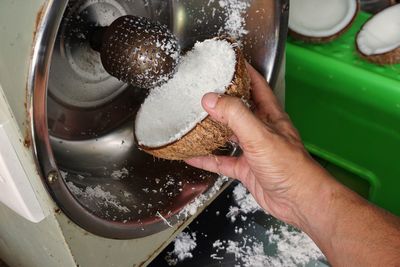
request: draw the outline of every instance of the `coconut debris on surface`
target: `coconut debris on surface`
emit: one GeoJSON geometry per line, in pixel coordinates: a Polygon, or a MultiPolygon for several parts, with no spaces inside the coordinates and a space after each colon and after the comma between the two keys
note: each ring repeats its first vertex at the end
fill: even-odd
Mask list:
{"type": "Polygon", "coordinates": [[[120,180],[125,178],[129,176],[129,171],[125,167],[119,170],[114,170],[111,174],[111,178],[114,180],[120,180]]]}
{"type": "MultiPolygon", "coordinates": [[[[224,33],[239,40],[240,39],[247,34],[248,34],[248,30],[245,29],[246,25],[245,18],[245,14],[247,10],[250,6],[250,0],[219,0],[218,3],[221,8],[223,8],[226,18],[224,25],[219,31],[220,34],[224,33]]],[[[213,0],[209,1],[213,3],[213,0]]]]}
{"type": "MultiPolygon", "coordinates": [[[[188,10],[188,12],[195,22],[200,25],[207,25],[208,30],[215,31],[215,35],[226,35],[235,38],[240,43],[241,38],[248,34],[248,30],[246,28],[246,14],[247,10],[250,6],[251,0],[208,0],[206,4],[198,6],[188,10]],[[214,23],[215,19],[222,20],[222,24],[220,27],[214,23]]],[[[198,29],[194,29],[195,33],[198,29]]]]}
{"type": "Polygon", "coordinates": [[[299,265],[303,266],[310,262],[310,260],[314,259],[321,259],[326,258],[311,238],[303,232],[298,230],[293,227],[287,225],[283,225],[276,229],[272,227],[266,233],[268,236],[270,243],[276,244],[277,252],[277,256],[269,258],[271,262],[274,266],[294,266],[299,265]]]}
{"type": "Polygon", "coordinates": [[[100,185],[93,187],[88,186],[84,189],[77,187],[74,183],[70,181],[66,183],[68,188],[75,196],[80,197],[84,199],[97,199],[99,200],[99,204],[103,205],[105,207],[113,207],[122,212],[127,213],[131,211],[128,207],[121,205],[116,196],[113,195],[109,192],[102,189],[100,185]]]}
{"type": "MultiPolygon", "coordinates": [[[[107,208],[112,207],[123,213],[132,212],[129,208],[121,204],[121,203],[118,199],[118,197],[105,190],[99,185],[93,187],[89,186],[82,188],[76,186],[73,182],[68,180],[70,173],[60,170],[60,173],[66,184],[71,193],[75,196],[83,200],[82,204],[88,204],[84,201],[96,199],[99,205],[107,208]]],[[[125,178],[129,176],[129,171],[125,168],[121,168],[123,169],[113,171],[111,175],[111,179],[116,180],[120,180],[125,178]]],[[[81,175],[75,175],[80,181],[86,178],[81,175]]],[[[125,197],[130,197],[131,194],[127,192],[123,192],[125,197]]]]}
{"type": "Polygon", "coordinates": [[[225,215],[229,218],[230,218],[231,222],[235,222],[238,216],[240,215],[242,220],[245,220],[247,217],[243,215],[250,213],[253,213],[262,209],[259,205],[254,198],[242,184],[238,184],[234,189],[232,194],[237,205],[238,206],[232,206],[229,208],[229,212],[225,215]]]}
{"type": "Polygon", "coordinates": [[[268,256],[264,252],[264,246],[262,242],[256,242],[249,237],[245,236],[242,241],[222,240],[224,241],[218,240],[213,243],[214,248],[216,253],[211,255],[211,258],[218,260],[222,260],[224,258],[224,254],[233,254],[236,262],[235,266],[254,267],[258,267],[271,266],[267,265],[268,261],[268,256]]]}
{"type": "MultiPolygon", "coordinates": [[[[235,263],[234,266],[255,267],[274,266],[306,266],[312,262],[325,261],[325,257],[313,241],[304,233],[289,225],[282,223],[275,225],[264,231],[264,236],[256,236],[248,232],[256,227],[256,222],[248,220],[245,227],[235,226],[232,235],[232,239],[218,239],[214,241],[211,240],[212,252],[209,256],[211,259],[221,263],[227,257],[233,257],[235,263]]],[[[262,209],[242,184],[238,184],[233,191],[232,196],[236,205],[231,207],[227,215],[228,219],[234,224],[235,220],[230,219],[230,216],[245,218],[258,211],[262,211],[262,209]],[[233,207],[238,212],[234,214],[230,214],[233,207]]],[[[196,251],[196,238],[189,238],[192,233],[184,233],[183,236],[179,236],[174,242],[174,250],[167,253],[166,262],[171,266],[176,265],[186,259],[191,258],[196,251]],[[189,256],[183,257],[187,251],[189,256]]],[[[198,233],[197,236],[201,235],[207,238],[207,233],[198,233]]],[[[218,210],[216,216],[220,215],[218,210]]]]}
{"type": "Polygon", "coordinates": [[[188,258],[192,258],[194,254],[190,253],[195,249],[197,245],[196,240],[196,233],[190,233],[182,232],[175,238],[174,243],[174,247],[173,251],[169,252],[166,258],[168,265],[173,266],[174,266],[179,262],[184,260],[188,258]]]}
{"type": "Polygon", "coordinates": [[[196,214],[197,210],[218,193],[223,185],[229,180],[229,178],[225,176],[220,176],[214,184],[213,187],[206,192],[200,195],[187,205],[179,212],[178,217],[179,218],[183,218],[185,219],[196,214]]]}
{"type": "Polygon", "coordinates": [[[311,239],[304,233],[294,228],[287,225],[283,225],[276,228],[272,228],[265,232],[269,241],[269,245],[274,247],[276,252],[271,255],[265,253],[264,243],[253,236],[245,235],[243,236],[241,241],[225,240],[218,240],[213,243],[213,247],[216,252],[210,256],[214,259],[221,260],[227,254],[233,254],[236,262],[236,266],[252,267],[261,266],[304,266],[311,262],[310,261],[324,258],[323,254],[311,239]]]}

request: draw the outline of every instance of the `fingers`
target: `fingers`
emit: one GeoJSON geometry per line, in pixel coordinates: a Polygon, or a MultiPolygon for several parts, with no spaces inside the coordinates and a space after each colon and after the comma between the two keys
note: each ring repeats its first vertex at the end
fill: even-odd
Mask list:
{"type": "Polygon", "coordinates": [[[256,114],[264,123],[269,124],[274,128],[280,133],[287,137],[293,138],[299,140],[299,135],[297,131],[293,126],[288,116],[284,111],[274,94],[272,90],[267,83],[263,76],[248,63],[246,61],[246,65],[251,79],[252,91],[252,95],[253,101],[256,106],[256,114]]]}
{"type": "Polygon", "coordinates": [[[213,156],[205,156],[203,157],[199,157],[190,159],[185,161],[188,164],[194,167],[226,176],[233,178],[238,178],[238,174],[236,172],[236,166],[238,159],[233,157],[213,156]]]}
{"type": "Polygon", "coordinates": [[[247,67],[251,81],[252,91],[252,99],[256,107],[256,111],[258,116],[267,122],[273,122],[281,118],[284,114],[283,110],[274,94],[272,90],[267,83],[264,77],[248,63],[246,62],[247,67]]]}
{"type": "Polygon", "coordinates": [[[204,96],[202,102],[204,108],[214,119],[228,126],[234,133],[242,147],[245,151],[247,145],[257,142],[266,138],[265,133],[265,125],[256,117],[251,112],[239,98],[223,95],[222,96],[214,93],[209,93],[204,96]]]}
{"type": "Polygon", "coordinates": [[[251,81],[251,85],[257,88],[253,88],[253,90],[257,91],[257,89],[262,88],[267,88],[271,90],[265,79],[252,65],[247,62],[246,63],[247,71],[248,71],[251,81]]]}
{"type": "Polygon", "coordinates": [[[277,130],[276,131],[287,138],[287,140],[294,144],[302,143],[301,142],[300,135],[296,128],[293,125],[290,119],[286,116],[278,120],[276,120],[273,127],[277,130]]]}

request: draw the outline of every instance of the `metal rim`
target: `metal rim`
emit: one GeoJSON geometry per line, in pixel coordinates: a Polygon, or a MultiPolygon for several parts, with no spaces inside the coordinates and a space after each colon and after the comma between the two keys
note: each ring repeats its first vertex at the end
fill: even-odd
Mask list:
{"type": "MultiPolygon", "coordinates": [[[[53,25],[60,25],[68,0],[50,0],[45,8],[36,33],[29,73],[28,84],[28,110],[30,111],[31,131],[34,156],[48,190],[50,194],[62,211],[75,223],[84,229],[96,235],[108,238],[119,239],[128,239],[145,237],[170,227],[161,218],[156,221],[143,221],[139,223],[127,223],[108,221],[93,214],[80,203],[71,193],[64,181],[57,165],[51,144],[47,118],[47,105],[48,81],[52,54],[58,30],[58,26],[53,25]]],[[[180,210],[172,210],[172,216],[168,216],[169,223],[173,225],[180,222],[180,218],[177,214],[180,210]]],[[[198,184],[199,194],[205,191],[209,188],[208,184],[198,184]]]]}
{"type": "Polygon", "coordinates": [[[275,66],[272,70],[270,75],[266,76],[268,81],[274,89],[278,78],[279,72],[282,65],[285,51],[286,38],[288,33],[289,7],[289,0],[283,0],[281,1],[276,1],[276,12],[280,14],[278,24],[277,39],[278,41],[276,47],[276,55],[274,65],[275,66]]]}
{"type": "MultiPolygon", "coordinates": [[[[148,225],[139,231],[132,229],[132,225],[126,225],[116,222],[112,223],[95,216],[86,210],[72,195],[67,188],[59,172],[52,150],[48,133],[47,116],[47,85],[49,73],[49,68],[54,44],[58,29],[58,27],[46,27],[46,25],[59,25],[68,2],[67,0],[53,0],[48,2],[38,29],[36,36],[30,68],[28,87],[29,101],[28,108],[31,112],[31,129],[32,137],[34,141],[33,146],[35,157],[36,158],[49,192],[66,215],[83,228],[88,229],[93,233],[101,236],[118,239],[122,239],[143,237],[152,234],[164,224],[161,220],[158,224],[148,225]],[[79,218],[75,215],[79,213],[79,218]]],[[[177,220],[172,219],[170,223],[176,223],[177,220]]]]}

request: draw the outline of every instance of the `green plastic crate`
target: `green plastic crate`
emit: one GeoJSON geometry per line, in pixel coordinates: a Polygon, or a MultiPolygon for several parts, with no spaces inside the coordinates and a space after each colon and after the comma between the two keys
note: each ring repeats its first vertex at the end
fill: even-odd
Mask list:
{"type": "Polygon", "coordinates": [[[338,179],[376,204],[400,216],[400,64],[389,66],[379,66],[366,62],[358,56],[355,47],[355,35],[370,15],[364,13],[360,13],[351,29],[339,39],[327,44],[317,45],[307,44],[289,39],[287,45],[287,78],[286,107],[295,125],[299,130],[308,150],[320,160],[324,166],[334,174],[338,179]]]}

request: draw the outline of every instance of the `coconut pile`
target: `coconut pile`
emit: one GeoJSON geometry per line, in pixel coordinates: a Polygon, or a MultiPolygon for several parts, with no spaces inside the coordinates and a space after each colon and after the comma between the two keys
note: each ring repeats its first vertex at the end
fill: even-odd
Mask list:
{"type": "MultiPolygon", "coordinates": [[[[231,223],[235,225],[237,219],[239,220],[235,227],[228,227],[223,231],[234,231],[229,234],[230,238],[221,238],[208,241],[210,248],[205,251],[199,251],[198,243],[200,243],[202,238],[209,239],[207,232],[195,232],[187,229],[176,237],[170,250],[166,253],[165,258],[168,265],[173,266],[186,266],[191,264],[190,259],[196,260],[196,256],[209,257],[209,261],[203,259],[203,263],[215,266],[224,265],[228,263],[232,266],[245,266],[249,267],[264,266],[327,266],[322,262],[327,262],[323,254],[310,237],[304,233],[286,224],[281,223],[267,227],[260,236],[254,235],[252,229],[259,227],[252,216],[256,212],[262,212],[262,208],[257,203],[253,197],[242,184],[238,184],[233,190],[232,195],[235,205],[230,207],[226,216],[231,223]]],[[[218,217],[220,212],[215,215],[218,217]]],[[[215,218],[220,220],[223,218],[215,218]]]]}
{"type": "MultiPolygon", "coordinates": [[[[353,23],[358,13],[359,7],[359,0],[293,0],[291,3],[289,19],[289,33],[294,38],[305,42],[318,43],[326,43],[337,39],[347,31],[353,23]]],[[[362,27],[356,37],[356,50],[361,57],[371,62],[378,64],[395,64],[400,63],[400,4],[396,4],[385,9],[370,18],[362,27]]]]}
{"type": "Polygon", "coordinates": [[[183,56],[175,74],[168,82],[151,90],[137,114],[135,125],[135,137],[140,148],[157,157],[174,160],[180,160],[196,156],[207,155],[225,144],[231,135],[231,131],[225,126],[210,119],[201,104],[202,97],[209,92],[237,96],[245,100],[249,99],[250,82],[242,53],[237,45],[229,40],[215,38],[196,43],[193,49],[183,56]]]}

